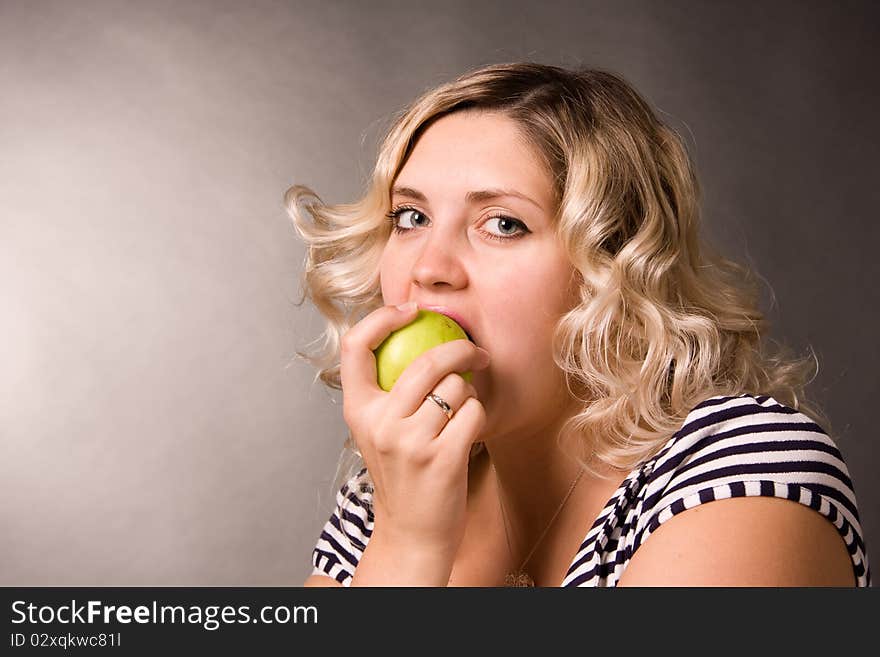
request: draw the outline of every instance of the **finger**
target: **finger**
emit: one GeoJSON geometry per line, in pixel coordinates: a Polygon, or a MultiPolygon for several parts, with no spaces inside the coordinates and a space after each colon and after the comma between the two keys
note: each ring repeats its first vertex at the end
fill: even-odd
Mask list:
{"type": "MultiPolygon", "coordinates": [[[[457,374],[448,374],[431,392],[449,405],[453,417],[468,397],[477,397],[474,387],[457,374]]],[[[421,405],[412,416],[412,420],[430,440],[435,439],[450,419],[440,404],[430,397],[426,397],[421,405]]]]}
{"type": "Polygon", "coordinates": [[[454,415],[452,419],[448,421],[438,436],[432,443],[438,454],[437,460],[450,459],[449,465],[459,464],[467,462],[472,445],[482,439],[482,431],[486,423],[486,417],[485,410],[481,402],[475,397],[468,397],[454,415]]]}
{"type": "Polygon", "coordinates": [[[373,352],[392,332],[412,322],[416,318],[418,306],[414,301],[412,307],[384,306],[372,312],[362,319],[345,334],[342,341],[340,374],[344,393],[355,399],[368,392],[380,391],[377,381],[377,373],[375,356],[373,352]]]}
{"type": "Polygon", "coordinates": [[[466,339],[458,339],[435,346],[421,354],[404,370],[392,388],[390,406],[397,417],[407,417],[415,413],[422,403],[426,395],[434,389],[445,376],[452,373],[463,373],[468,371],[484,369],[490,361],[488,352],[466,339]]]}

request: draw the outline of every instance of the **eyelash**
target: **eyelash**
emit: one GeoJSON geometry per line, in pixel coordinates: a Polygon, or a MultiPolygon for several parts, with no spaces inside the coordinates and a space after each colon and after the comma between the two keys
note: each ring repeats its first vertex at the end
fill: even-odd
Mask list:
{"type": "MultiPolygon", "coordinates": [[[[485,235],[491,239],[496,240],[501,242],[519,239],[523,237],[531,232],[524,223],[518,220],[503,214],[492,214],[487,218],[487,222],[493,219],[505,219],[513,222],[523,230],[514,235],[504,237],[483,231],[485,235]]],[[[415,230],[412,228],[403,228],[398,225],[396,221],[402,212],[407,211],[412,211],[417,212],[427,217],[425,214],[416,208],[406,205],[402,205],[394,208],[386,215],[390,222],[393,230],[396,234],[400,234],[415,230]]]]}

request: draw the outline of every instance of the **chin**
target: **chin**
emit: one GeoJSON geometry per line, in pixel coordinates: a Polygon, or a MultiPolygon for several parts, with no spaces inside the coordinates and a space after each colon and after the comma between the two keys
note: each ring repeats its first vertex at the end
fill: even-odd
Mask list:
{"type": "Polygon", "coordinates": [[[471,384],[477,391],[477,398],[483,404],[488,417],[489,411],[489,407],[492,397],[492,384],[485,370],[473,372],[471,384]]]}

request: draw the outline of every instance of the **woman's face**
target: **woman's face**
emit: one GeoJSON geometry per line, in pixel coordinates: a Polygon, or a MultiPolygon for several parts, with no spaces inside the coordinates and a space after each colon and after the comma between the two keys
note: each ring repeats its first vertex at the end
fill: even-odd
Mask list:
{"type": "Polygon", "coordinates": [[[489,368],[474,373],[473,383],[488,415],[482,441],[505,435],[527,437],[555,423],[570,402],[562,374],[552,359],[552,333],[558,317],[573,306],[576,292],[572,265],[554,234],[555,210],[551,177],[533,147],[525,142],[515,122],[502,114],[470,111],[446,115],[435,122],[421,136],[392,186],[392,213],[405,206],[392,221],[402,232],[392,231],[381,258],[380,278],[384,304],[397,304],[413,299],[423,306],[441,307],[460,317],[474,341],[492,354],[489,368]]]}

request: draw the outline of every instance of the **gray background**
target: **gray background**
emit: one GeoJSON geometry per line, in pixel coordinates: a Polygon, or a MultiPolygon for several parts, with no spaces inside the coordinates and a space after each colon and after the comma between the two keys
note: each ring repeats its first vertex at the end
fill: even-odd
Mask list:
{"type": "Polygon", "coordinates": [[[877,15],[868,3],[540,2],[342,2],[0,1],[0,527],[0,585],[299,585],[310,571],[310,551],[332,505],[331,483],[343,435],[340,396],[312,383],[313,371],[292,357],[322,329],[319,316],[307,306],[295,307],[304,252],[281,206],[282,193],[292,183],[310,184],[327,202],[351,202],[363,189],[379,137],[391,114],[423,90],[481,64],[520,59],[622,72],[686,136],[702,178],[706,229],[727,255],[752,264],[767,281],[765,303],[778,338],[803,354],[812,346],[822,367],[811,392],[832,417],[832,429],[850,467],[872,556],[880,559],[880,489],[874,415],[877,403],[878,145],[877,15]]]}

